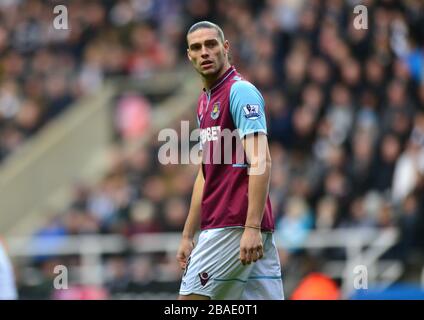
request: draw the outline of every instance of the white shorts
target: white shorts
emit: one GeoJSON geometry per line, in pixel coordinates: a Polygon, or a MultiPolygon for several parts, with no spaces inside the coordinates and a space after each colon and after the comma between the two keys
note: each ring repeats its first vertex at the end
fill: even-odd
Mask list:
{"type": "Polygon", "coordinates": [[[16,290],[13,268],[9,258],[6,253],[0,241],[0,300],[12,300],[17,299],[17,288],[16,290]]]}
{"type": "Polygon", "coordinates": [[[240,251],[240,240],[244,229],[240,227],[231,227],[205,230],[200,233],[198,241],[189,258],[187,267],[183,275],[179,295],[197,294],[220,300],[229,299],[240,300],[284,300],[280,261],[272,232],[262,232],[264,252],[263,258],[248,265],[243,265],[239,259],[240,251]]]}

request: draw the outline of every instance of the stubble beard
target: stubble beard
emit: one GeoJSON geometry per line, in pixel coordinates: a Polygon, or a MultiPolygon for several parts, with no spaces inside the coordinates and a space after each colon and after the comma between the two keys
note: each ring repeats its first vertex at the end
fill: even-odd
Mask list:
{"type": "Polygon", "coordinates": [[[219,76],[223,69],[225,65],[225,62],[222,62],[216,70],[213,71],[215,72],[209,73],[204,73],[200,68],[198,71],[200,75],[204,78],[208,80],[216,80],[219,76]]]}

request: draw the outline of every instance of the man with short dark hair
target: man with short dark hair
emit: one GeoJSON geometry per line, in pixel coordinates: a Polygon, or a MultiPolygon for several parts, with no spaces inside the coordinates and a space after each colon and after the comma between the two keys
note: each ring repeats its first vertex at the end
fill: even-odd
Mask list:
{"type": "Polygon", "coordinates": [[[192,25],[187,34],[188,57],[203,81],[204,88],[199,98],[197,110],[197,118],[200,129],[200,142],[202,153],[202,160],[194,186],[189,213],[185,225],[181,242],[176,257],[185,271],[182,279],[179,299],[284,299],[280,263],[273,236],[274,224],[270,200],[268,195],[269,189],[271,162],[267,139],[267,131],[263,97],[254,85],[243,79],[229,61],[229,44],[219,26],[205,20],[192,25]],[[233,139],[222,142],[223,131],[237,132],[236,145],[241,146],[243,157],[239,158],[233,139]],[[215,157],[218,151],[230,152],[230,163],[222,163],[220,156],[215,157]],[[197,245],[194,245],[194,234],[201,229],[197,245]]]}

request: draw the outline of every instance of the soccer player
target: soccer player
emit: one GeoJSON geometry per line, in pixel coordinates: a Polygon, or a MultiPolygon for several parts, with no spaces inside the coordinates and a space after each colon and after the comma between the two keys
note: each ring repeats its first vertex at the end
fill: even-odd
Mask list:
{"type": "Polygon", "coordinates": [[[229,44],[219,26],[206,20],[192,25],[187,34],[188,47],[187,52],[189,59],[200,76],[204,87],[198,101],[197,118],[201,130],[200,139],[203,160],[194,184],[190,207],[177,255],[181,268],[185,269],[181,283],[179,300],[206,299],[284,299],[279,258],[273,236],[274,223],[268,194],[269,188],[271,160],[268,147],[266,122],[263,97],[254,85],[243,79],[229,61],[229,44]],[[214,147],[224,130],[237,131],[237,137],[242,147],[244,161],[240,162],[236,148],[229,148],[233,144],[232,140],[225,142],[221,150],[230,151],[232,164],[210,161],[213,157],[214,147]],[[201,231],[195,247],[194,236],[200,227],[201,231]],[[206,149],[210,153],[205,157],[206,149]]]}
{"type": "Polygon", "coordinates": [[[13,300],[17,299],[17,291],[15,286],[15,282],[12,265],[6,253],[5,248],[2,242],[2,240],[0,237],[0,300],[13,300]]]}

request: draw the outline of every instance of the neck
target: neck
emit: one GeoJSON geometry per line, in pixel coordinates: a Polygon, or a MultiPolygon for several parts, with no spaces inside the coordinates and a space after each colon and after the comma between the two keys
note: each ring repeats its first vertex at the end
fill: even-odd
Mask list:
{"type": "Polygon", "coordinates": [[[205,89],[210,90],[216,82],[231,66],[229,62],[227,61],[223,66],[220,71],[216,74],[209,77],[202,77],[202,81],[205,89]]]}

